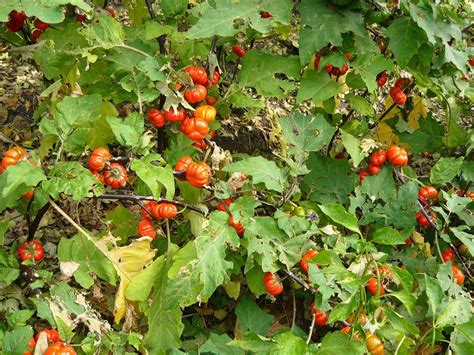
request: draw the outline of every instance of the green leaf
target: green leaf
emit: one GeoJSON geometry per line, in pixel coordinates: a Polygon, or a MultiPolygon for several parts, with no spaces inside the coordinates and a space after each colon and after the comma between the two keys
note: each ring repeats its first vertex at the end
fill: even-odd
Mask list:
{"type": "Polygon", "coordinates": [[[2,349],[4,353],[18,355],[29,350],[28,345],[30,341],[33,336],[33,329],[29,326],[25,326],[23,327],[17,327],[12,330],[6,331],[3,338],[3,345],[2,349]]]}
{"type": "Polygon", "coordinates": [[[67,311],[76,315],[80,315],[86,311],[86,309],[84,305],[78,303],[77,300],[78,295],[76,289],[71,287],[66,282],[61,281],[50,287],[51,296],[60,298],[64,306],[67,311]]]}
{"type": "Polygon", "coordinates": [[[123,241],[127,240],[129,237],[137,235],[138,229],[136,220],[134,216],[129,209],[119,204],[114,210],[107,213],[106,217],[106,221],[110,221],[112,225],[112,233],[114,236],[122,238],[123,241]]]}
{"type": "Polygon", "coordinates": [[[173,199],[175,192],[175,181],[172,168],[169,164],[164,166],[156,166],[159,165],[163,165],[163,160],[159,154],[151,154],[139,160],[133,160],[131,167],[137,174],[137,175],[148,187],[156,199],[160,199],[162,188],[166,188],[166,199],[173,199]],[[158,161],[158,164],[153,163],[158,161]]]}
{"type": "Polygon", "coordinates": [[[211,353],[221,355],[243,355],[244,352],[233,346],[228,345],[228,343],[233,340],[225,333],[219,335],[215,333],[211,332],[211,333],[208,339],[199,349],[200,353],[211,353]]]}
{"type": "Polygon", "coordinates": [[[244,173],[252,177],[253,183],[256,184],[263,183],[266,188],[278,192],[282,192],[284,188],[286,181],[284,172],[279,168],[274,161],[268,160],[260,156],[254,157],[247,158],[235,163],[225,166],[223,170],[227,172],[239,172],[244,173]]]}
{"type": "Polygon", "coordinates": [[[235,310],[235,313],[238,318],[240,327],[244,332],[248,331],[253,332],[260,335],[266,336],[271,325],[273,321],[273,316],[262,311],[255,302],[249,295],[247,295],[241,299],[238,305],[235,310]]]}
{"type": "Polygon", "coordinates": [[[364,116],[373,116],[374,114],[374,110],[371,103],[368,100],[361,96],[351,94],[347,95],[346,96],[348,101],[351,108],[360,114],[364,116]]]}
{"type": "Polygon", "coordinates": [[[384,308],[384,312],[390,322],[394,328],[402,332],[405,332],[414,335],[418,335],[419,331],[416,325],[409,322],[407,318],[404,317],[390,308],[384,308]]]}
{"type": "Polygon", "coordinates": [[[406,66],[413,56],[417,55],[419,48],[426,40],[426,35],[424,31],[417,26],[417,24],[407,17],[401,17],[392,22],[392,24],[387,28],[386,33],[389,38],[389,48],[394,54],[398,62],[402,66],[406,66]]]}
{"type": "Polygon", "coordinates": [[[345,204],[349,202],[348,196],[356,185],[356,177],[352,172],[351,168],[346,160],[338,160],[329,158],[318,153],[311,153],[308,162],[308,168],[311,172],[305,176],[302,188],[304,192],[309,192],[309,196],[310,200],[322,203],[340,203],[345,204]]]}
{"type": "MultiPolygon", "coordinates": [[[[379,53],[372,53],[364,51],[360,56],[358,55],[354,62],[350,63],[354,68],[354,72],[359,75],[366,85],[369,92],[373,92],[377,89],[376,78],[378,74],[384,71],[391,71],[394,65],[392,60],[386,58],[379,53]]],[[[369,107],[366,107],[367,112],[369,107]]]]}
{"type": "Polygon", "coordinates": [[[474,162],[472,161],[464,161],[464,162],[461,168],[462,172],[462,176],[465,181],[468,182],[473,182],[474,180],[474,162]]]}
{"type": "Polygon", "coordinates": [[[472,319],[470,313],[472,312],[471,303],[468,299],[450,299],[440,312],[436,320],[436,327],[442,328],[446,326],[455,325],[459,325],[463,323],[467,322],[472,319]]]}
{"type": "Polygon", "coordinates": [[[392,296],[398,299],[406,308],[409,314],[412,315],[414,311],[416,303],[417,300],[413,294],[408,291],[404,290],[401,290],[401,291],[390,293],[390,296],[392,296]]]}
{"type": "Polygon", "coordinates": [[[49,180],[43,182],[42,186],[46,193],[47,193],[57,200],[62,192],[63,193],[70,196],[75,200],[81,200],[86,197],[92,197],[94,192],[98,193],[103,191],[103,187],[97,179],[89,170],[85,168],[78,162],[59,162],[54,165],[50,171],[49,176],[49,180]]]}
{"type": "Polygon", "coordinates": [[[355,215],[347,212],[342,205],[338,204],[328,204],[324,205],[318,205],[322,212],[325,214],[335,222],[354,232],[359,233],[357,234],[362,235],[360,230],[358,226],[358,221],[355,215]]]}
{"type": "Polygon", "coordinates": [[[442,184],[447,182],[451,182],[461,171],[461,167],[463,163],[463,157],[459,158],[440,158],[435,165],[431,168],[430,179],[431,183],[435,185],[442,184]]]}
{"type": "Polygon", "coordinates": [[[168,349],[179,347],[181,342],[180,337],[184,329],[182,321],[182,312],[179,305],[171,305],[171,299],[167,297],[166,291],[168,280],[167,272],[170,266],[170,258],[165,258],[164,264],[160,265],[160,269],[157,273],[153,283],[154,291],[151,298],[153,300],[151,305],[146,314],[148,318],[148,331],[143,340],[145,346],[150,353],[157,354],[165,354],[168,349]]]}
{"type": "Polygon", "coordinates": [[[464,231],[459,227],[451,227],[451,230],[456,237],[457,238],[464,244],[468,247],[469,252],[473,255],[474,255],[474,237],[472,233],[468,233],[464,231]]]}
{"type": "Polygon", "coordinates": [[[239,73],[238,78],[239,84],[242,86],[255,88],[260,95],[267,96],[274,96],[278,98],[282,98],[284,93],[294,89],[294,82],[282,79],[276,76],[276,74],[284,74],[289,78],[298,79],[300,76],[300,64],[297,56],[290,56],[284,57],[260,52],[254,49],[246,53],[242,60],[242,67],[239,73]]]}
{"type": "Polygon", "coordinates": [[[144,121],[142,116],[138,113],[131,113],[128,117],[123,120],[120,118],[112,117],[108,117],[107,120],[118,142],[122,145],[128,147],[136,147],[140,145],[141,136],[144,132],[144,121]]]}
{"type": "Polygon", "coordinates": [[[403,288],[409,292],[411,292],[413,288],[413,285],[414,279],[411,273],[405,269],[397,267],[392,266],[391,269],[394,275],[394,278],[397,283],[401,284],[403,288]]]}
{"type": "Polygon", "coordinates": [[[429,116],[425,119],[421,118],[419,120],[420,127],[411,134],[407,132],[403,132],[399,134],[400,140],[402,142],[409,143],[414,153],[418,154],[425,151],[432,152],[438,151],[443,145],[442,141],[444,134],[443,129],[440,124],[429,116]]]}
{"type": "Polygon", "coordinates": [[[1,220],[0,223],[0,246],[3,247],[4,243],[4,238],[5,234],[9,228],[10,224],[10,221],[6,220],[1,220]]]}
{"type": "Polygon", "coordinates": [[[150,80],[155,81],[166,81],[166,76],[163,71],[163,67],[165,63],[164,60],[160,60],[160,58],[152,57],[147,57],[137,64],[137,69],[145,74],[150,80]]]}
{"type": "Polygon", "coordinates": [[[388,227],[383,227],[376,230],[373,235],[372,242],[380,244],[391,245],[395,245],[404,244],[404,242],[405,238],[396,230],[392,228],[388,227]]]}
{"type": "Polygon", "coordinates": [[[0,176],[0,212],[4,211],[6,208],[10,208],[15,206],[22,195],[28,192],[41,181],[47,179],[42,170],[34,167],[29,162],[22,162],[13,166],[9,166],[0,176]]]}
{"type": "Polygon", "coordinates": [[[286,331],[288,332],[281,333],[274,336],[274,340],[276,341],[278,345],[277,350],[273,351],[272,354],[279,354],[294,355],[305,354],[307,349],[307,344],[302,338],[295,335],[290,331],[286,331]]]}
{"type": "Polygon", "coordinates": [[[165,272],[164,268],[166,263],[165,260],[166,256],[162,255],[153,261],[153,263],[148,266],[136,276],[132,280],[125,292],[126,298],[131,301],[146,301],[152,289],[153,285],[153,281],[158,278],[161,273],[165,272]]]}
{"type": "Polygon", "coordinates": [[[357,167],[362,160],[368,155],[362,152],[360,145],[361,143],[359,139],[341,129],[341,136],[342,142],[345,148],[350,155],[352,159],[352,163],[354,167],[357,167]]]}
{"type": "Polygon", "coordinates": [[[266,293],[266,290],[263,282],[262,281],[265,273],[263,271],[259,265],[255,265],[254,267],[247,271],[246,271],[245,275],[247,283],[251,292],[257,297],[261,295],[266,293]]]}
{"type": "Polygon", "coordinates": [[[428,298],[428,304],[430,305],[432,317],[434,318],[437,309],[442,303],[444,297],[444,293],[440,286],[438,281],[433,278],[427,276],[429,275],[424,274],[424,280],[423,278],[424,283],[425,291],[428,298]]]}
{"type": "Polygon", "coordinates": [[[61,239],[58,245],[58,257],[60,262],[75,262],[81,266],[74,272],[74,277],[78,273],[86,274],[93,273],[103,280],[115,285],[117,281],[117,275],[113,265],[101,251],[91,242],[81,234],[77,234],[71,238],[61,238],[61,239]]]}
{"type": "Polygon", "coordinates": [[[20,274],[19,265],[17,258],[13,255],[8,254],[4,251],[0,251],[0,281],[4,287],[8,286],[17,279],[20,274]]]}
{"type": "Polygon", "coordinates": [[[25,326],[27,321],[32,317],[35,312],[34,310],[19,310],[17,311],[12,313],[8,313],[6,318],[8,323],[9,327],[12,328],[19,326],[25,326]]]}
{"type": "Polygon", "coordinates": [[[322,340],[321,345],[319,349],[315,354],[322,355],[345,354],[361,354],[365,353],[365,346],[359,342],[355,340],[351,340],[346,334],[342,334],[338,332],[331,332],[326,334],[322,340]]]}
{"type": "Polygon", "coordinates": [[[117,46],[123,45],[125,40],[125,35],[121,24],[116,20],[109,16],[100,16],[97,21],[92,22],[89,26],[83,28],[81,32],[87,40],[91,46],[96,46],[106,48],[111,48],[117,46]]]}
{"type": "Polygon", "coordinates": [[[417,182],[411,181],[400,187],[397,197],[389,200],[383,210],[387,218],[386,224],[392,224],[397,229],[402,228],[406,231],[414,227],[416,221],[414,217],[418,209],[417,201],[418,187],[417,182]]]}
{"type": "Polygon", "coordinates": [[[238,347],[246,351],[250,351],[254,353],[259,353],[259,352],[263,353],[268,354],[277,349],[276,343],[271,339],[258,335],[254,333],[245,333],[242,340],[233,340],[228,343],[229,346],[233,346],[238,347]]]}
{"type": "Polygon", "coordinates": [[[324,145],[328,144],[335,130],[333,126],[329,124],[323,115],[310,116],[297,112],[292,116],[282,117],[279,121],[283,131],[283,135],[290,151],[294,154],[302,154],[307,152],[320,150],[324,145]]]}
{"type": "Polygon", "coordinates": [[[397,191],[393,177],[393,170],[389,167],[384,167],[380,173],[376,175],[371,175],[365,178],[362,184],[362,191],[368,195],[372,201],[379,199],[386,200],[384,201],[391,200],[397,193],[397,191]]]}
{"type": "Polygon", "coordinates": [[[338,303],[330,313],[329,317],[328,322],[331,323],[338,321],[346,320],[350,315],[350,314],[354,312],[358,306],[360,301],[360,294],[358,290],[345,300],[345,301],[338,303]]]}
{"type": "Polygon", "coordinates": [[[262,33],[270,31],[270,23],[261,18],[259,7],[253,0],[243,0],[236,2],[229,0],[215,0],[215,6],[208,8],[193,27],[187,33],[189,39],[205,38],[209,38],[215,35],[223,37],[232,36],[239,32],[238,28],[234,26],[234,21],[239,20],[244,22],[244,26],[248,26],[262,33]]]}
{"type": "Polygon", "coordinates": [[[63,339],[67,341],[73,338],[74,334],[74,333],[70,327],[59,317],[54,317],[55,322],[61,339],[63,339]]]}
{"type": "Polygon", "coordinates": [[[160,0],[160,7],[166,17],[177,15],[183,12],[187,9],[188,1],[189,0],[160,0]]]}
{"type": "Polygon", "coordinates": [[[331,98],[340,92],[342,84],[341,82],[337,82],[331,79],[328,74],[324,71],[315,72],[314,69],[306,72],[304,76],[302,77],[300,89],[298,91],[296,99],[296,103],[298,104],[306,100],[311,98],[313,103],[317,104],[330,98],[331,98]]]}

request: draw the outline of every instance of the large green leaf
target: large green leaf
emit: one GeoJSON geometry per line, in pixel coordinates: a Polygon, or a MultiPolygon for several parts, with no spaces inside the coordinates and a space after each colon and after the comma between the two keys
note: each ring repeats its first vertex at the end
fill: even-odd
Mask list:
{"type": "Polygon", "coordinates": [[[405,238],[396,230],[392,228],[388,227],[384,227],[378,229],[374,232],[372,240],[374,243],[390,245],[395,245],[404,244],[404,242],[405,238]]]}
{"type": "Polygon", "coordinates": [[[143,118],[139,113],[133,113],[123,120],[119,118],[113,117],[108,117],[107,120],[117,140],[121,145],[129,147],[136,147],[140,146],[141,141],[141,137],[144,131],[144,122],[143,118]]]}
{"type": "Polygon", "coordinates": [[[417,154],[426,151],[431,152],[435,152],[439,150],[443,145],[442,141],[444,134],[443,129],[439,123],[430,117],[419,120],[420,127],[412,133],[402,132],[399,136],[401,142],[405,142],[409,144],[415,154],[417,154]]]}
{"type": "Polygon", "coordinates": [[[282,169],[279,168],[274,161],[268,160],[260,156],[243,159],[238,162],[225,166],[223,170],[229,172],[239,172],[244,173],[252,177],[253,183],[256,184],[263,183],[267,189],[273,190],[278,192],[282,192],[285,184],[285,175],[282,169]]]}
{"type": "Polygon", "coordinates": [[[436,164],[432,167],[430,175],[430,179],[431,183],[436,185],[452,181],[461,171],[461,167],[463,163],[463,157],[459,158],[442,158],[438,160],[436,164]]]}
{"type": "Polygon", "coordinates": [[[326,334],[322,340],[320,349],[314,354],[322,355],[345,354],[365,354],[365,347],[358,341],[354,339],[351,340],[346,334],[342,334],[338,332],[331,332],[326,334]]]}
{"type": "Polygon", "coordinates": [[[3,335],[3,344],[2,349],[4,354],[22,354],[29,350],[28,345],[34,333],[32,327],[28,325],[29,326],[17,327],[11,330],[7,331],[3,335]]]}
{"type": "Polygon", "coordinates": [[[342,225],[344,227],[361,235],[360,230],[358,226],[358,221],[355,215],[347,212],[342,205],[338,204],[328,204],[324,205],[319,205],[319,207],[324,214],[325,214],[335,222],[342,225]]]}
{"type": "Polygon", "coordinates": [[[392,224],[397,229],[402,228],[408,231],[415,226],[415,215],[418,210],[417,200],[418,186],[416,182],[411,181],[401,187],[396,198],[390,199],[384,207],[384,211],[387,217],[387,224],[392,224]]]}
{"type": "Polygon", "coordinates": [[[118,21],[113,18],[109,16],[100,16],[98,21],[94,21],[91,25],[86,27],[82,29],[82,33],[88,41],[90,45],[95,46],[106,48],[110,48],[124,44],[125,36],[122,26],[118,21]]]}
{"type": "Polygon", "coordinates": [[[155,198],[160,198],[162,188],[165,188],[166,192],[166,199],[173,199],[175,192],[175,182],[172,169],[170,165],[160,166],[164,162],[159,154],[150,154],[139,160],[133,160],[131,167],[149,188],[155,198]],[[155,166],[154,162],[158,162],[155,166]]]}
{"type": "Polygon", "coordinates": [[[378,53],[367,53],[363,52],[360,56],[357,56],[356,60],[351,64],[354,68],[355,73],[360,75],[365,84],[370,92],[373,92],[377,89],[376,78],[378,74],[384,71],[389,71],[393,69],[393,61],[384,57],[384,56],[378,53]]]}
{"type": "Polygon", "coordinates": [[[246,53],[242,61],[242,67],[239,73],[238,78],[239,84],[246,87],[254,87],[260,95],[269,96],[274,96],[279,98],[283,97],[284,93],[294,89],[294,82],[282,79],[275,74],[284,74],[290,79],[298,79],[300,76],[300,64],[297,56],[290,56],[284,57],[260,52],[254,49],[246,53]]]}
{"type": "Polygon", "coordinates": [[[386,33],[390,40],[389,43],[389,49],[392,50],[399,64],[403,66],[407,65],[411,58],[417,54],[420,47],[426,40],[426,35],[424,31],[418,27],[416,23],[407,17],[401,17],[392,22],[392,24],[387,28],[386,33]]]}
{"type": "Polygon", "coordinates": [[[3,287],[9,286],[12,282],[16,280],[20,274],[19,265],[17,258],[13,255],[9,255],[4,251],[0,251],[0,281],[3,287]]]}
{"type": "Polygon", "coordinates": [[[296,100],[298,104],[303,101],[312,98],[313,103],[317,104],[330,98],[336,95],[340,91],[342,84],[341,82],[337,82],[331,79],[327,73],[323,70],[318,72],[311,70],[306,72],[301,81],[301,86],[298,91],[296,100]]]}
{"type": "Polygon", "coordinates": [[[261,310],[254,300],[248,295],[247,295],[241,299],[238,305],[235,310],[235,313],[239,320],[239,324],[241,328],[244,332],[248,331],[265,336],[266,336],[271,325],[273,321],[273,316],[268,314],[261,310]]]}

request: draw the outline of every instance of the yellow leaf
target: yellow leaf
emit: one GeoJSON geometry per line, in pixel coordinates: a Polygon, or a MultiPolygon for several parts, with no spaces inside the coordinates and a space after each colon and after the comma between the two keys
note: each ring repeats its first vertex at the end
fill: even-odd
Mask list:
{"type": "Polygon", "coordinates": [[[413,96],[413,103],[414,107],[413,108],[410,112],[408,116],[408,122],[414,129],[418,129],[419,125],[418,121],[420,117],[426,118],[427,116],[428,111],[427,107],[426,102],[424,99],[419,96],[415,96],[414,98],[413,96]]]}
{"type": "Polygon", "coordinates": [[[126,315],[127,302],[125,298],[125,290],[136,275],[142,271],[152,260],[156,253],[156,250],[150,248],[151,238],[147,237],[143,237],[138,239],[134,239],[129,245],[122,247],[115,247],[109,250],[108,246],[110,243],[114,244],[116,239],[111,236],[108,238],[104,238],[97,242],[102,251],[106,254],[113,264],[120,278],[120,283],[116,294],[113,313],[117,324],[126,315]]]}

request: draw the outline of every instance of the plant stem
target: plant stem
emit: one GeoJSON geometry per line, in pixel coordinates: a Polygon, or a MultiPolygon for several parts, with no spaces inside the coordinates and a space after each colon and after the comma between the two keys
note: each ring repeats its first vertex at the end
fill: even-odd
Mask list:
{"type": "Polygon", "coordinates": [[[38,212],[34,220],[31,224],[28,225],[28,239],[29,241],[34,239],[35,234],[41,221],[41,220],[48,210],[49,210],[50,204],[48,201],[38,212]]]}
{"type": "Polygon", "coordinates": [[[305,282],[300,278],[290,271],[285,269],[282,269],[281,272],[282,272],[297,283],[305,289],[311,291],[312,293],[316,293],[316,290],[314,289],[305,282]]]}
{"type": "Polygon", "coordinates": [[[174,200],[170,200],[161,198],[157,199],[153,196],[149,196],[129,194],[115,194],[105,193],[99,196],[96,196],[96,198],[101,199],[125,200],[135,201],[137,203],[137,201],[155,201],[159,203],[161,202],[165,202],[174,204],[178,206],[184,207],[190,210],[206,215],[204,211],[199,208],[180,201],[174,200]]]}
{"type": "Polygon", "coordinates": [[[309,331],[308,337],[306,341],[306,344],[309,344],[310,341],[314,330],[314,328],[316,316],[315,314],[312,314],[312,320],[311,325],[309,331]]]}
{"type": "Polygon", "coordinates": [[[373,128],[377,127],[377,126],[382,120],[393,108],[397,106],[396,103],[392,103],[392,105],[390,105],[388,109],[385,110],[375,123],[369,126],[369,129],[373,129],[373,128]]]}

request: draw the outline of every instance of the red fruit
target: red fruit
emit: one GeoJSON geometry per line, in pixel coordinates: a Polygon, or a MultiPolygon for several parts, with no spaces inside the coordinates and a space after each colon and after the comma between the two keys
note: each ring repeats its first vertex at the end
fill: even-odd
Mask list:
{"type": "Polygon", "coordinates": [[[35,29],[32,33],[32,34],[31,38],[33,42],[36,42],[39,38],[43,32],[43,31],[39,29],[35,29]]]}
{"type": "Polygon", "coordinates": [[[264,285],[268,293],[274,296],[276,296],[282,293],[284,288],[282,283],[278,276],[278,275],[275,274],[270,272],[267,272],[264,276],[264,285]]]}
{"type": "Polygon", "coordinates": [[[207,94],[207,90],[205,86],[198,84],[192,88],[186,89],[184,92],[184,97],[187,102],[191,104],[194,104],[200,102],[204,100],[207,94]]]}
{"type": "Polygon", "coordinates": [[[149,219],[150,217],[149,213],[146,212],[148,211],[153,214],[153,213],[155,209],[158,204],[156,201],[150,201],[145,204],[144,203],[144,208],[142,208],[140,212],[141,214],[144,219],[149,219]]]}
{"type": "Polygon", "coordinates": [[[6,170],[8,166],[16,165],[18,163],[26,160],[26,154],[27,156],[26,150],[21,147],[17,146],[15,146],[4,153],[1,165],[1,169],[0,173],[6,170]]]}
{"type": "Polygon", "coordinates": [[[375,165],[381,166],[382,165],[386,162],[387,156],[385,151],[383,150],[379,150],[372,153],[369,161],[375,165]]]}
{"type": "Polygon", "coordinates": [[[209,105],[202,105],[198,107],[197,107],[194,113],[194,117],[200,118],[204,120],[209,123],[210,122],[214,121],[217,113],[216,109],[213,106],[209,105]]]}
{"type": "Polygon", "coordinates": [[[469,61],[470,66],[474,66],[474,57],[470,57],[472,58],[469,58],[468,63],[469,61]]]}
{"type": "Polygon", "coordinates": [[[32,190],[22,195],[21,196],[22,199],[27,199],[27,200],[31,199],[34,195],[34,190],[32,190]]]}
{"type": "Polygon", "coordinates": [[[344,55],[347,60],[350,60],[350,53],[345,53],[344,55]]]}
{"type": "Polygon", "coordinates": [[[138,233],[140,237],[142,237],[147,236],[153,238],[151,239],[155,239],[156,235],[156,232],[150,219],[147,218],[142,220],[138,223],[138,233]]]}
{"type": "Polygon", "coordinates": [[[317,53],[315,56],[315,57],[313,65],[315,71],[317,71],[319,67],[321,57],[320,54],[317,53]]]}
{"type": "Polygon", "coordinates": [[[223,202],[219,202],[216,208],[219,212],[220,211],[226,212],[227,210],[225,206],[229,207],[232,203],[233,202],[232,199],[228,198],[226,199],[224,199],[223,202]]]}
{"type": "Polygon", "coordinates": [[[18,12],[14,10],[10,12],[9,16],[9,20],[6,24],[7,27],[10,32],[17,32],[22,30],[26,19],[27,18],[25,12],[18,12]]]}
{"type": "Polygon", "coordinates": [[[209,96],[211,97],[206,97],[205,101],[206,101],[207,104],[212,106],[216,104],[217,100],[218,101],[216,97],[209,96]]]}
{"type": "MultiPolygon", "coordinates": [[[[185,72],[189,74],[194,84],[206,85],[209,81],[207,72],[206,71],[203,66],[189,66],[184,69],[185,72]]],[[[214,71],[214,77],[216,73],[219,75],[218,71],[214,71]]],[[[212,79],[215,80],[215,77],[212,79]]]]}
{"type": "Polygon", "coordinates": [[[53,329],[47,329],[37,333],[34,337],[34,341],[36,342],[38,341],[40,336],[44,333],[47,335],[47,339],[48,343],[55,343],[62,340],[60,337],[59,333],[57,330],[53,329]]]}
{"type": "Polygon", "coordinates": [[[188,118],[183,121],[180,128],[181,132],[188,136],[191,140],[203,140],[209,132],[209,126],[207,122],[201,118],[195,117],[192,118],[188,118]]]}
{"type": "Polygon", "coordinates": [[[90,170],[95,171],[99,171],[103,170],[103,169],[108,162],[112,156],[107,148],[102,147],[94,150],[91,155],[88,161],[88,165],[90,170]]]}
{"type": "Polygon", "coordinates": [[[381,166],[375,164],[371,162],[368,164],[368,168],[369,170],[371,175],[375,175],[379,173],[382,169],[381,166]]]}
{"type": "MultiPolygon", "coordinates": [[[[427,228],[431,226],[430,222],[424,215],[421,211],[419,212],[417,212],[415,217],[417,221],[423,228],[427,228]]],[[[434,223],[437,215],[436,214],[435,212],[431,211],[430,221],[434,223]]]]}
{"type": "Polygon", "coordinates": [[[68,344],[57,343],[48,347],[44,353],[44,355],[76,355],[76,352],[72,346],[68,344]]]}
{"type": "Polygon", "coordinates": [[[327,325],[327,320],[328,318],[325,312],[320,309],[315,309],[314,306],[314,302],[312,302],[310,306],[311,315],[312,313],[315,317],[315,324],[322,327],[327,325]]]}
{"type": "Polygon", "coordinates": [[[186,174],[186,178],[189,183],[194,186],[200,188],[204,186],[209,184],[210,181],[211,169],[207,164],[203,162],[193,163],[189,165],[186,174]]]}
{"type": "Polygon", "coordinates": [[[424,202],[427,203],[435,202],[438,198],[438,194],[437,190],[434,187],[427,185],[424,187],[419,189],[418,195],[418,199],[419,199],[424,202]]]}
{"type": "Polygon", "coordinates": [[[193,159],[191,157],[187,156],[182,156],[178,161],[175,166],[175,169],[174,169],[176,172],[185,173],[190,165],[193,163],[193,159]]]}
{"type": "Polygon", "coordinates": [[[387,156],[392,165],[397,166],[406,166],[408,163],[408,155],[405,149],[396,145],[392,145],[387,151],[387,156]]]}
{"type": "Polygon", "coordinates": [[[33,351],[36,344],[36,342],[34,338],[31,338],[30,343],[29,341],[28,347],[30,351],[22,353],[24,354],[22,355],[32,355],[32,351],[33,351]]]}
{"type": "Polygon", "coordinates": [[[377,84],[379,87],[383,87],[386,83],[388,79],[388,75],[386,71],[380,72],[377,76],[376,80],[377,84]]]}
{"type": "Polygon", "coordinates": [[[327,73],[331,74],[332,70],[333,70],[333,66],[331,65],[326,65],[324,68],[324,69],[327,73]]]}
{"type": "Polygon", "coordinates": [[[443,251],[442,256],[442,260],[445,262],[453,261],[453,260],[455,256],[455,251],[450,247],[449,247],[443,251]]]}
{"type": "Polygon", "coordinates": [[[123,166],[118,163],[111,163],[109,169],[105,170],[103,174],[104,174],[105,183],[113,189],[117,189],[125,186],[128,178],[127,171],[123,166]]]}
{"type": "Polygon", "coordinates": [[[265,11],[261,11],[260,13],[261,17],[267,19],[267,18],[271,18],[272,16],[269,12],[265,11]]]}
{"type": "Polygon", "coordinates": [[[165,117],[161,111],[155,108],[152,108],[147,114],[147,118],[152,125],[157,128],[161,128],[165,125],[166,121],[165,117]]]}
{"type": "Polygon", "coordinates": [[[397,79],[394,85],[396,87],[398,87],[404,90],[407,88],[411,81],[407,78],[400,78],[398,79],[397,79]]]}
{"type": "Polygon", "coordinates": [[[342,76],[346,74],[349,68],[349,66],[347,63],[343,65],[340,72],[340,76],[342,76]]]}
{"type": "Polygon", "coordinates": [[[373,334],[369,334],[366,339],[366,345],[368,350],[371,355],[384,355],[384,346],[380,339],[375,335],[373,334]]]}
{"type": "Polygon", "coordinates": [[[116,14],[114,9],[111,7],[107,7],[106,11],[107,10],[111,16],[115,18],[116,14]]]}
{"type": "MultiPolygon", "coordinates": [[[[368,291],[374,296],[377,294],[377,290],[378,286],[377,277],[376,279],[375,277],[368,280],[367,287],[368,291]]],[[[385,292],[383,286],[381,286],[380,289],[380,296],[384,295],[385,292]]]]}
{"type": "Polygon", "coordinates": [[[192,143],[192,146],[196,147],[202,150],[206,150],[208,146],[207,145],[203,140],[199,140],[201,141],[194,141],[196,142],[192,143]]]}
{"type": "Polygon", "coordinates": [[[363,170],[359,172],[359,178],[358,182],[360,186],[361,185],[366,177],[370,175],[370,172],[367,170],[363,170]]]}
{"type": "Polygon", "coordinates": [[[384,42],[380,42],[379,45],[379,49],[382,54],[384,53],[386,48],[385,49],[385,45],[384,42]]]}
{"type": "Polygon", "coordinates": [[[300,261],[300,267],[303,272],[307,273],[309,268],[308,263],[311,260],[319,253],[318,251],[313,249],[309,249],[303,256],[301,260],[300,261]]]}
{"type": "Polygon", "coordinates": [[[177,206],[171,203],[161,202],[163,203],[158,203],[158,204],[155,208],[153,213],[156,218],[160,218],[169,219],[175,218],[177,215],[177,206]]]}
{"type": "Polygon", "coordinates": [[[241,58],[245,56],[245,52],[240,46],[236,45],[234,45],[233,47],[232,45],[232,50],[237,56],[241,58]]]}
{"type": "Polygon", "coordinates": [[[20,260],[23,261],[28,260],[32,258],[36,261],[39,261],[43,259],[44,255],[44,250],[40,241],[32,240],[34,241],[28,241],[24,243],[20,244],[17,250],[17,254],[20,260]]]}
{"type": "Polygon", "coordinates": [[[470,191],[461,190],[457,190],[456,193],[458,196],[463,197],[468,197],[472,199],[474,202],[474,192],[470,191]]]}
{"type": "Polygon", "coordinates": [[[34,26],[38,29],[39,29],[43,31],[45,30],[50,26],[49,23],[42,22],[41,20],[37,19],[34,22],[34,26]]]}
{"type": "Polygon", "coordinates": [[[340,69],[337,67],[333,67],[331,71],[331,74],[335,76],[339,76],[340,74],[340,69]]]}
{"type": "Polygon", "coordinates": [[[181,122],[185,120],[188,116],[186,115],[185,111],[181,109],[175,110],[176,109],[171,109],[171,111],[169,111],[163,110],[163,113],[166,120],[170,122],[181,122]]]}
{"type": "Polygon", "coordinates": [[[401,88],[397,86],[393,86],[390,90],[390,95],[392,99],[397,105],[401,105],[405,104],[407,97],[406,95],[401,88]]]}
{"type": "Polygon", "coordinates": [[[90,170],[92,174],[93,175],[94,175],[101,184],[104,184],[105,182],[104,176],[98,172],[91,170],[90,170]]]}
{"type": "Polygon", "coordinates": [[[454,265],[452,265],[452,267],[453,275],[458,285],[463,285],[464,283],[465,278],[464,274],[459,268],[454,265]]]}
{"type": "Polygon", "coordinates": [[[235,222],[233,219],[232,215],[230,215],[229,224],[229,226],[233,227],[236,231],[239,236],[241,236],[243,235],[245,231],[245,227],[240,223],[242,222],[235,222]]]}
{"type": "Polygon", "coordinates": [[[339,153],[335,155],[335,159],[340,160],[344,159],[345,155],[344,151],[343,151],[339,152],[339,153]]]}

